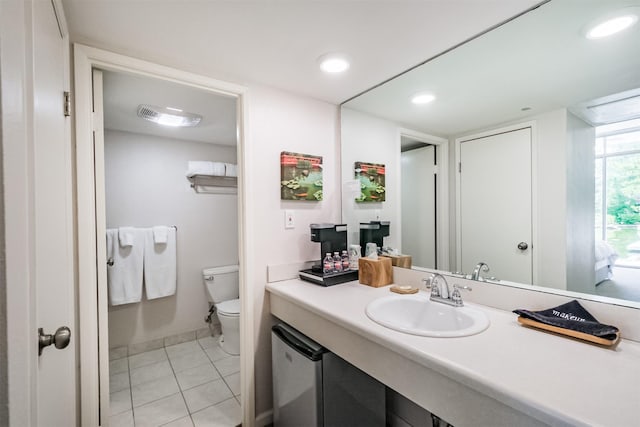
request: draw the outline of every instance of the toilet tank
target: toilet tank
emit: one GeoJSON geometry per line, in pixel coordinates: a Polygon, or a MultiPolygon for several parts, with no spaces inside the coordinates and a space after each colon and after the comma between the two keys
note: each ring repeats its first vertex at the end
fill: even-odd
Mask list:
{"type": "Polygon", "coordinates": [[[209,301],[215,304],[222,302],[239,298],[239,265],[224,266],[209,268],[203,270],[203,277],[207,292],[209,301]]]}

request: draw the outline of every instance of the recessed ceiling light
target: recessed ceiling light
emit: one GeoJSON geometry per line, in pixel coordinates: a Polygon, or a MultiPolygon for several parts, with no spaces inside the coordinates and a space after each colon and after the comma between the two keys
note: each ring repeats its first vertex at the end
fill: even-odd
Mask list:
{"type": "Polygon", "coordinates": [[[598,39],[610,36],[626,29],[637,23],[638,18],[637,14],[621,12],[615,16],[611,16],[604,20],[600,20],[589,27],[586,32],[586,37],[589,39],[598,39]]]}
{"type": "Polygon", "coordinates": [[[167,107],[160,107],[144,104],[138,105],[137,115],[146,120],[162,125],[176,127],[190,127],[197,126],[202,119],[201,115],[179,111],[175,109],[167,107]]]}
{"type": "Polygon", "coordinates": [[[411,99],[412,104],[421,105],[427,104],[434,101],[436,99],[435,95],[434,95],[430,93],[422,92],[417,94],[415,94],[411,99]]]}
{"type": "Polygon", "coordinates": [[[333,74],[340,73],[344,72],[350,68],[350,64],[348,59],[346,55],[337,53],[331,53],[320,56],[317,60],[322,71],[333,74]]]}

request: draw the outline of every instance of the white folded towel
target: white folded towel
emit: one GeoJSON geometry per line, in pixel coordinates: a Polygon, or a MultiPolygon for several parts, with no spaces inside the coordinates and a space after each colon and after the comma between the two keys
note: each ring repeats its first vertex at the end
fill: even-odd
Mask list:
{"type": "Polygon", "coordinates": [[[190,178],[196,175],[219,176],[225,176],[225,164],[221,162],[201,161],[188,161],[188,169],[185,175],[190,178]]]}
{"type": "Polygon", "coordinates": [[[129,247],[133,245],[134,241],[135,229],[132,227],[118,227],[118,233],[119,243],[121,247],[129,247]]]}
{"type": "Polygon", "coordinates": [[[166,244],[168,239],[168,235],[169,227],[165,226],[154,226],[153,228],[152,226],[153,235],[153,239],[155,244],[166,244]]]}
{"type": "Polygon", "coordinates": [[[143,274],[143,264],[144,236],[140,230],[132,229],[130,232],[132,241],[131,245],[123,247],[119,242],[119,237],[120,233],[119,229],[108,229],[106,233],[107,249],[106,254],[109,262],[107,266],[107,280],[109,292],[109,298],[111,305],[115,305],[139,302],[142,296],[143,274]]]}
{"type": "Polygon", "coordinates": [[[225,163],[225,175],[229,177],[237,177],[237,164],[225,163]]]}
{"type": "Polygon", "coordinates": [[[176,252],[176,229],[172,227],[167,229],[167,242],[163,244],[155,244],[154,239],[153,228],[144,229],[144,280],[147,299],[152,299],[169,296],[175,294],[176,290],[177,276],[176,265],[177,261],[176,252]]]}

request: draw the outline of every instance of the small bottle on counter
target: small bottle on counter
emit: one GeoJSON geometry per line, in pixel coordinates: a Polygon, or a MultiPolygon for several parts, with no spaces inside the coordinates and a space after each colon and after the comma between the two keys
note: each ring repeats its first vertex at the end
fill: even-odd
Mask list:
{"type": "Polygon", "coordinates": [[[323,261],[323,274],[328,274],[333,272],[334,270],[334,262],[332,257],[330,253],[326,253],[326,255],[323,261]]]}
{"type": "Polygon", "coordinates": [[[342,259],[342,270],[344,271],[348,271],[350,268],[350,263],[349,256],[346,250],[343,250],[342,253],[341,257],[342,259]]]}
{"type": "Polygon", "coordinates": [[[340,252],[334,252],[333,260],[334,264],[334,272],[342,272],[343,268],[342,267],[342,259],[339,253],[340,252]]]}

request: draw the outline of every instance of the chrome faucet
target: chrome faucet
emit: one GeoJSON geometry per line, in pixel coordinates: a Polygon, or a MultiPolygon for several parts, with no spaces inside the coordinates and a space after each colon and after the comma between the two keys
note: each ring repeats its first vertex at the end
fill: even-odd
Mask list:
{"type": "Polygon", "coordinates": [[[462,286],[455,284],[453,286],[453,293],[450,289],[445,277],[438,273],[434,273],[428,278],[422,279],[428,289],[430,289],[430,300],[436,302],[442,303],[456,307],[460,307],[464,305],[460,291],[460,289],[471,291],[472,289],[467,286],[462,286]]]}
{"type": "Polygon", "coordinates": [[[482,262],[479,262],[474,269],[473,272],[470,277],[471,280],[482,281],[486,280],[482,277],[482,271],[487,272],[489,271],[489,267],[486,263],[482,262]]]}

